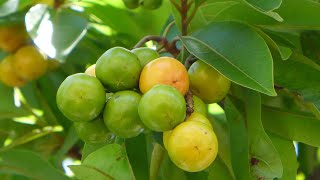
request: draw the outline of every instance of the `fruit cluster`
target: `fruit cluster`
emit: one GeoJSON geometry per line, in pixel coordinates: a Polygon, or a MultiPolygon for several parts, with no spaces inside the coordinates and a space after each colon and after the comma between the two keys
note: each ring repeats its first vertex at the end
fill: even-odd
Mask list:
{"type": "Polygon", "coordinates": [[[205,103],[212,103],[220,101],[228,92],[230,85],[230,81],[204,62],[198,61],[192,64],[188,72],[180,61],[170,57],[160,57],[156,51],[148,48],[138,48],[131,51],[121,47],[115,47],[108,50],[97,60],[96,64],[89,67],[85,73],[79,73],[71,75],[64,80],[57,91],[57,104],[62,113],[68,118],[73,121],[76,131],[81,139],[89,143],[105,142],[108,137],[114,135],[125,138],[135,137],[144,131],[148,132],[152,131],[163,132],[163,142],[172,161],[183,170],[193,172],[200,171],[208,167],[215,160],[218,150],[218,142],[210,122],[206,117],[207,112],[205,103]],[[192,98],[194,112],[187,118],[185,94],[190,90],[195,94],[192,98]]]}
{"type": "Polygon", "coordinates": [[[36,79],[43,75],[47,70],[47,60],[46,56],[39,51],[36,47],[32,45],[28,45],[28,37],[26,32],[24,26],[20,25],[15,25],[11,26],[0,26],[0,49],[8,53],[8,54],[0,63],[0,81],[6,85],[12,87],[19,87],[23,85],[29,81],[36,79]]]}
{"type": "Polygon", "coordinates": [[[135,9],[139,7],[140,6],[145,9],[149,10],[153,10],[159,8],[161,6],[162,2],[162,0],[123,0],[124,5],[128,8],[131,9],[135,9]]]}

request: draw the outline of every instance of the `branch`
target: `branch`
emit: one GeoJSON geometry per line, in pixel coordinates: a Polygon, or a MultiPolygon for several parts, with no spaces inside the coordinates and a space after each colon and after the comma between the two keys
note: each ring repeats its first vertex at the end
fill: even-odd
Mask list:
{"type": "Polygon", "coordinates": [[[165,44],[167,40],[166,39],[165,37],[157,36],[153,35],[150,35],[146,36],[139,41],[134,47],[135,48],[137,48],[143,46],[146,42],[151,41],[151,40],[159,43],[160,44],[165,44]]]}
{"type": "Polygon", "coordinates": [[[170,0],[170,1],[175,7],[180,13],[181,11],[181,7],[177,4],[175,0],[170,0]]]}

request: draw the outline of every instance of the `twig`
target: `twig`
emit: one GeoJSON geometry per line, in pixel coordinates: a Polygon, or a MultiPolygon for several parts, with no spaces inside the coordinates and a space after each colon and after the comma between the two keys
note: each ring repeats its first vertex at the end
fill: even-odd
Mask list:
{"type": "Polygon", "coordinates": [[[181,17],[182,35],[183,36],[187,35],[187,30],[188,26],[187,22],[188,14],[187,14],[189,9],[188,8],[188,4],[187,0],[181,0],[181,9],[180,13],[181,17]]]}
{"type": "Polygon", "coordinates": [[[185,96],[186,104],[186,109],[187,117],[189,117],[194,111],[194,102],[192,96],[193,98],[193,95],[191,91],[189,89],[185,96]]]}
{"type": "Polygon", "coordinates": [[[134,47],[135,48],[141,47],[142,46],[147,42],[153,40],[151,41],[155,41],[159,43],[160,44],[165,44],[167,40],[166,39],[165,37],[157,36],[153,35],[149,35],[147,36],[146,36],[139,41],[134,47]]]}
{"type": "Polygon", "coordinates": [[[170,1],[175,7],[180,13],[181,11],[181,7],[177,4],[175,0],[170,0],[170,1]]]}

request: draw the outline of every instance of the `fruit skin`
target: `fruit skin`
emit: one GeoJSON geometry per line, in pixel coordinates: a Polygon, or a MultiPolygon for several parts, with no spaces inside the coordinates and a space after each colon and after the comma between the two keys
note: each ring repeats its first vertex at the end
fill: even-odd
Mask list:
{"type": "Polygon", "coordinates": [[[46,58],[36,47],[32,46],[25,46],[19,49],[18,49],[16,53],[14,54],[13,67],[17,70],[17,74],[21,77],[27,80],[33,80],[38,78],[44,74],[47,70],[47,66],[48,64],[46,58]]]}
{"type": "Polygon", "coordinates": [[[160,57],[159,53],[157,51],[147,47],[141,47],[139,48],[133,49],[132,51],[138,58],[140,62],[141,66],[142,67],[143,67],[147,64],[153,60],[154,60],[160,57]]]}
{"type": "Polygon", "coordinates": [[[10,55],[6,57],[0,62],[0,81],[4,83],[6,85],[10,87],[19,87],[24,85],[27,81],[21,77],[15,72],[18,71],[14,69],[12,63],[12,62],[14,58],[12,55],[10,55]]]}
{"type": "Polygon", "coordinates": [[[28,36],[26,31],[24,25],[15,25],[11,26],[0,26],[0,49],[2,49],[9,52],[13,52],[15,51],[24,44],[28,41],[28,36]]]}
{"type": "Polygon", "coordinates": [[[186,113],[186,106],[184,98],[179,92],[179,91],[172,87],[167,85],[157,85],[152,88],[145,94],[142,97],[138,107],[139,116],[146,127],[154,131],[161,132],[170,130],[183,121],[185,117],[186,113]]]}
{"type": "Polygon", "coordinates": [[[140,77],[139,85],[141,93],[145,93],[149,90],[154,86],[158,84],[163,84],[172,86],[179,90],[182,95],[185,95],[189,88],[189,79],[187,71],[182,63],[175,59],[170,57],[161,57],[152,61],[145,66],[142,71],[140,77]]]}
{"type": "Polygon", "coordinates": [[[62,82],[58,90],[56,99],[58,107],[63,114],[69,119],[76,122],[82,122],[91,121],[99,115],[103,109],[106,101],[106,94],[103,86],[98,79],[83,73],[78,73],[69,76],[62,82]]]}
{"type": "Polygon", "coordinates": [[[135,9],[139,7],[139,0],[123,0],[124,5],[129,9],[135,9]]]}
{"type": "Polygon", "coordinates": [[[169,156],[175,165],[184,170],[190,172],[196,172],[201,171],[207,168],[215,159],[217,155],[218,151],[218,143],[216,135],[210,127],[203,123],[195,121],[188,121],[180,124],[173,130],[171,135],[168,141],[167,148],[169,156]]]}
{"type": "Polygon", "coordinates": [[[201,114],[205,116],[207,115],[207,108],[205,103],[204,105],[204,102],[198,97],[194,95],[193,95],[192,99],[193,97],[194,106],[193,108],[194,112],[200,113],[201,114]]]}
{"type": "Polygon", "coordinates": [[[109,138],[113,136],[110,132],[105,125],[103,120],[101,116],[98,116],[97,118],[91,121],[87,122],[75,122],[74,125],[76,132],[78,135],[80,139],[87,143],[103,143],[107,141],[108,139],[109,138]]]}
{"type": "Polygon", "coordinates": [[[202,61],[200,59],[191,65],[191,66],[188,71],[189,76],[190,80],[190,88],[193,94],[197,96],[203,100],[204,102],[208,104],[215,103],[221,100],[225,97],[229,90],[231,83],[230,81],[217,71],[213,68],[202,61]]]}
{"type": "Polygon", "coordinates": [[[213,129],[212,126],[211,122],[203,115],[199,113],[195,112],[191,114],[186,120],[187,121],[195,121],[200,122],[207,125],[208,126],[212,129],[213,129]]]}
{"type": "Polygon", "coordinates": [[[160,7],[162,3],[162,0],[144,0],[141,2],[141,6],[146,9],[151,10],[152,10],[156,9],[160,7]]]}
{"type": "Polygon", "coordinates": [[[129,138],[134,137],[140,134],[143,130],[143,125],[138,114],[138,105],[141,98],[141,95],[133,91],[125,90],[127,91],[121,91],[114,93],[112,97],[108,101],[104,110],[103,114],[103,118],[106,125],[111,132],[118,136],[125,138],[129,138]]]}
{"type": "Polygon", "coordinates": [[[168,147],[168,142],[171,135],[173,131],[174,130],[169,130],[171,131],[167,131],[163,132],[163,143],[166,150],[168,147]]]}
{"type": "Polygon", "coordinates": [[[94,64],[90,66],[85,70],[85,74],[87,74],[91,76],[96,77],[95,69],[96,65],[97,64],[94,64]]]}
{"type": "Polygon", "coordinates": [[[108,50],[100,57],[96,63],[96,76],[109,91],[114,92],[133,89],[138,86],[140,71],[141,73],[141,66],[137,56],[128,50],[124,48],[120,47],[115,47],[108,50]]]}

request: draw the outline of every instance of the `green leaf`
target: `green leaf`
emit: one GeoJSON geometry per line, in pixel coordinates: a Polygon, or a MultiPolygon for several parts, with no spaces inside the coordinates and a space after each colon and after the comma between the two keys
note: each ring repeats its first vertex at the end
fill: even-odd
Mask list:
{"type": "Polygon", "coordinates": [[[273,66],[271,54],[264,40],[252,29],[248,26],[237,22],[219,22],[217,23],[212,23],[202,29],[191,36],[186,36],[181,38],[183,43],[191,54],[204,61],[216,69],[225,76],[232,81],[243,86],[253,89],[272,96],[277,95],[273,87],[273,66]]]}
{"type": "Polygon", "coordinates": [[[286,139],[288,139],[319,147],[320,145],[320,139],[315,137],[319,136],[320,126],[320,120],[297,112],[288,111],[281,109],[277,108],[273,108],[266,106],[262,106],[262,118],[263,126],[269,131],[286,139]]]}
{"type": "Polygon", "coordinates": [[[227,167],[219,157],[218,156],[209,168],[209,172],[208,179],[213,179],[230,180],[234,180],[234,179],[230,173],[227,167]]]}
{"type": "Polygon", "coordinates": [[[83,148],[81,161],[83,162],[86,157],[95,151],[103,147],[108,144],[110,143],[105,143],[93,144],[85,143],[83,148]]]}
{"type": "MultiPolygon", "coordinates": [[[[112,178],[115,179],[135,179],[124,148],[121,145],[117,144],[109,144],[95,151],[87,156],[84,160],[82,164],[83,165],[95,168],[112,178]]],[[[92,173],[92,170],[91,170],[87,172],[81,172],[78,176],[82,177],[86,174],[83,173],[88,173],[88,174],[92,173]]],[[[78,175],[79,174],[75,174],[77,178],[78,175]]]]}
{"type": "Polygon", "coordinates": [[[77,179],[82,180],[111,180],[115,179],[102,171],[92,166],[84,165],[70,165],[72,166],[68,166],[74,173],[76,175],[77,179]]]}
{"type": "Polygon", "coordinates": [[[149,173],[148,169],[149,169],[147,154],[147,147],[146,138],[144,134],[140,134],[139,136],[133,138],[127,139],[126,140],[126,149],[130,163],[131,165],[136,178],[140,180],[148,180],[149,178],[149,173]]]}
{"type": "Polygon", "coordinates": [[[276,9],[279,8],[282,2],[282,0],[258,0],[260,1],[252,0],[244,0],[248,3],[258,9],[262,11],[271,11],[276,9]]]}
{"type": "Polygon", "coordinates": [[[301,34],[301,42],[302,46],[303,54],[314,61],[318,64],[320,65],[320,32],[318,31],[306,31],[301,34]]]}
{"type": "Polygon", "coordinates": [[[273,144],[280,156],[282,164],[283,164],[283,173],[281,178],[278,179],[280,180],[289,180],[296,179],[297,170],[299,165],[297,161],[296,155],[295,148],[292,141],[285,139],[271,133],[268,133],[268,135],[271,140],[273,144]]]}
{"type": "Polygon", "coordinates": [[[80,13],[66,9],[62,9],[58,11],[52,9],[48,9],[46,5],[37,5],[30,9],[25,18],[27,31],[34,42],[42,51],[46,53],[49,57],[64,61],[66,57],[78,43],[82,38],[85,35],[88,22],[85,18],[81,17],[80,13]]]}
{"type": "Polygon", "coordinates": [[[176,166],[170,159],[170,158],[166,152],[165,153],[163,158],[163,162],[161,163],[160,176],[158,176],[162,178],[162,180],[187,180],[187,177],[185,172],[181,169],[176,166]]]}
{"type": "Polygon", "coordinates": [[[302,55],[297,53],[293,53],[289,60],[285,61],[282,61],[278,58],[274,58],[274,67],[275,83],[280,86],[288,88],[291,91],[300,93],[304,98],[305,100],[313,103],[320,109],[320,66],[315,63],[311,60],[302,55]]]}
{"type": "Polygon", "coordinates": [[[282,175],[283,167],[279,155],[268,136],[264,130],[261,120],[261,98],[259,93],[247,89],[243,89],[243,101],[245,104],[247,125],[249,138],[249,143],[251,163],[251,169],[250,167],[251,176],[255,179],[260,179],[258,178],[267,179],[280,178],[282,175]]]}
{"type": "Polygon", "coordinates": [[[319,164],[315,159],[317,156],[318,148],[316,147],[310,146],[302,143],[298,143],[298,156],[299,170],[301,170],[305,175],[309,175],[313,173],[314,169],[317,168],[318,164],[319,164]]]}
{"type": "Polygon", "coordinates": [[[23,150],[10,150],[6,151],[0,152],[0,172],[5,173],[14,173],[26,176],[32,179],[36,179],[57,180],[57,179],[62,180],[66,180],[70,179],[61,172],[56,169],[53,167],[39,156],[31,151],[23,150]]]}
{"type": "Polygon", "coordinates": [[[5,1],[0,2],[0,17],[11,15],[11,14],[23,9],[32,4],[32,1],[28,0],[18,0],[20,1],[14,0],[3,0],[5,1]]]}
{"type": "Polygon", "coordinates": [[[163,161],[165,153],[165,149],[159,144],[158,143],[154,143],[153,149],[151,157],[150,168],[150,180],[156,180],[158,178],[160,170],[161,165],[163,161]]]}
{"type": "Polygon", "coordinates": [[[242,109],[238,110],[238,108],[242,108],[243,104],[238,100],[229,96],[225,100],[225,109],[228,122],[230,131],[230,142],[231,160],[233,171],[236,179],[242,180],[246,180],[250,179],[250,173],[249,160],[248,135],[246,127],[245,120],[241,112],[245,111],[242,109]]]}

